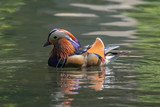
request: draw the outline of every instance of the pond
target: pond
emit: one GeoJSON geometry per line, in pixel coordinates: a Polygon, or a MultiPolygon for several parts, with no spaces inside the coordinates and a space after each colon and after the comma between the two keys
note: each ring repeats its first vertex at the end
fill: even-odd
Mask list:
{"type": "MultiPolygon", "coordinates": [[[[65,1],[53,0],[42,1],[44,0],[30,0],[26,1],[22,0],[1,0],[0,3],[0,25],[1,29],[0,30],[0,106],[3,107],[72,107],[86,107],[90,106],[94,107],[123,106],[156,106],[160,105],[159,99],[160,101],[159,93],[160,95],[159,74],[159,63],[152,54],[152,49],[144,48],[140,45],[133,45],[133,43],[138,43],[138,38],[134,35],[136,32],[135,24],[139,24],[136,20],[121,13],[126,12],[132,9],[134,5],[146,3],[138,0],[131,1],[129,0],[79,0],[76,1],[72,0],[65,1]],[[78,38],[82,45],[92,44],[95,40],[96,37],[100,37],[106,45],[120,45],[120,51],[131,51],[129,55],[124,55],[113,63],[105,67],[97,67],[78,69],[73,68],[65,69],[58,69],[48,66],[47,62],[52,46],[44,48],[42,46],[46,40],[49,32],[54,28],[62,28],[68,30],[78,38]]],[[[158,50],[153,54],[158,56],[158,50]]]]}

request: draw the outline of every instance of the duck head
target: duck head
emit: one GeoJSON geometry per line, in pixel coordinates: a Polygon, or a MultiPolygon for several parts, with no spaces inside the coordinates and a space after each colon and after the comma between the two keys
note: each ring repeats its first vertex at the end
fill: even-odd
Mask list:
{"type": "Polygon", "coordinates": [[[79,42],[71,33],[66,30],[62,29],[56,29],[58,28],[51,30],[48,36],[47,42],[42,46],[45,47],[49,45],[56,45],[57,41],[58,43],[60,39],[61,41],[61,39],[70,41],[74,46],[76,50],[80,47],[80,43],[79,42]]]}
{"type": "Polygon", "coordinates": [[[47,42],[42,46],[45,47],[49,45],[54,45],[54,47],[52,51],[51,52],[53,55],[57,57],[64,58],[73,53],[80,48],[80,44],[78,40],[69,32],[63,29],[56,29],[58,28],[51,30],[48,36],[47,42]]]}

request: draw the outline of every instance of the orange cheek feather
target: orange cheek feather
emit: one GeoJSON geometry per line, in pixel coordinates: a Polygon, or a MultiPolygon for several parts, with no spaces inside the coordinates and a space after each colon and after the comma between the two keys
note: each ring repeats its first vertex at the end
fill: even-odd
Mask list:
{"type": "Polygon", "coordinates": [[[64,59],[68,57],[69,55],[73,54],[75,50],[73,46],[67,39],[63,38],[61,39],[59,39],[55,45],[55,46],[52,52],[53,54],[54,55],[58,58],[64,59]]]}

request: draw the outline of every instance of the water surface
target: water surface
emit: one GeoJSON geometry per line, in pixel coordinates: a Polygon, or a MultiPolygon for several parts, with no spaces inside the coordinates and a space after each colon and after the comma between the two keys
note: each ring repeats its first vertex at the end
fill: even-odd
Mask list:
{"type": "Polygon", "coordinates": [[[4,21],[1,27],[1,31],[0,56],[0,105],[6,107],[61,107],[65,106],[82,107],[95,106],[99,107],[112,106],[112,107],[119,106],[155,106],[160,103],[154,99],[159,99],[159,86],[153,88],[153,92],[149,86],[158,84],[158,82],[149,82],[150,78],[155,75],[147,71],[150,69],[142,69],[145,71],[140,73],[138,64],[146,65],[144,57],[140,52],[145,52],[145,50],[133,47],[130,45],[138,40],[134,35],[136,30],[133,26],[138,23],[135,19],[122,15],[121,13],[133,8],[134,5],[144,3],[141,1],[135,0],[132,2],[129,0],[102,0],[86,1],[82,0],[74,1],[72,0],[68,1],[50,0],[46,1],[38,0],[23,1],[15,0],[15,2],[8,0],[2,0],[2,2],[7,8],[2,9],[8,12],[0,11],[3,13],[4,21]],[[114,63],[105,67],[98,67],[79,69],[74,68],[64,69],[57,69],[47,66],[47,60],[49,56],[49,53],[52,47],[42,48],[43,43],[47,40],[47,34],[54,28],[62,28],[70,31],[78,38],[82,45],[92,44],[96,37],[100,37],[104,41],[105,45],[120,45],[122,50],[133,51],[129,55],[123,56],[114,63]],[[148,96],[146,100],[142,98],[148,96]],[[147,86],[147,90],[143,89],[147,86]]]}

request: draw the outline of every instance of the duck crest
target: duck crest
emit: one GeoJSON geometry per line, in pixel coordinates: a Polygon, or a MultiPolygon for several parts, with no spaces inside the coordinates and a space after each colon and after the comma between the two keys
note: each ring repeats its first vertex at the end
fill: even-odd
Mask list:
{"type": "Polygon", "coordinates": [[[73,40],[78,40],[68,31],[63,29],[59,29],[59,30],[64,32],[70,36],[73,40]]]}
{"type": "Polygon", "coordinates": [[[51,53],[55,58],[59,59],[62,58],[60,59],[65,59],[70,55],[74,53],[75,49],[73,45],[72,46],[72,42],[71,44],[67,39],[63,38],[59,40],[58,41],[54,46],[53,51],[52,49],[51,53]]]}

